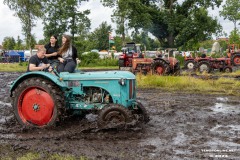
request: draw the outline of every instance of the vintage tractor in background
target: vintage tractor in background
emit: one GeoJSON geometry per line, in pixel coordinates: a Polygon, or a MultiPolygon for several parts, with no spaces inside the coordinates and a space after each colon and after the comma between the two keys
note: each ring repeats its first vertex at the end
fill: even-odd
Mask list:
{"type": "Polygon", "coordinates": [[[136,100],[136,82],[135,75],[130,72],[124,71],[85,72],[70,73],[66,72],[52,74],[47,72],[39,71],[37,72],[29,72],[22,75],[11,84],[10,96],[12,100],[13,111],[18,122],[24,126],[43,128],[54,125],[61,120],[70,115],[77,115],[81,116],[90,113],[97,114],[98,116],[97,122],[99,128],[107,128],[123,126],[137,122],[149,122],[149,117],[143,105],[136,100]]]}
{"type": "Polygon", "coordinates": [[[132,67],[132,59],[137,57],[139,58],[143,58],[143,55],[140,48],[140,44],[136,44],[133,42],[129,42],[131,43],[126,43],[125,47],[122,48],[122,53],[123,54],[119,55],[119,62],[118,60],[119,68],[120,70],[124,70],[124,67],[125,69],[126,70],[130,70],[129,69],[128,67],[132,67]],[[125,67],[127,67],[126,69],[125,67]]]}
{"type": "Polygon", "coordinates": [[[224,57],[222,58],[212,58],[202,59],[197,62],[195,66],[195,69],[200,72],[205,72],[210,73],[212,70],[217,69],[220,71],[225,72],[232,72],[232,66],[230,58],[226,58],[224,57]]]}
{"type": "Polygon", "coordinates": [[[233,66],[240,66],[240,54],[239,45],[233,44],[229,44],[228,47],[227,57],[215,58],[214,58],[207,56],[204,54],[200,57],[193,58],[192,56],[190,57],[185,57],[185,61],[184,68],[187,69],[192,69],[196,70],[200,72],[205,72],[203,71],[210,73],[212,70],[217,69],[224,72],[232,72],[233,68],[233,66]]]}
{"type": "Polygon", "coordinates": [[[237,44],[229,44],[228,46],[228,50],[227,57],[230,58],[231,58],[231,64],[235,66],[240,66],[240,52],[239,45],[237,44]]]}
{"type": "Polygon", "coordinates": [[[180,72],[180,65],[179,61],[175,58],[169,56],[169,52],[164,55],[156,55],[156,58],[145,58],[143,53],[142,53],[140,49],[140,45],[136,45],[133,41],[132,43],[127,43],[126,47],[124,47],[123,52],[123,54],[119,56],[119,69],[122,70],[126,70],[130,71],[134,73],[140,72],[144,74],[150,73],[160,75],[171,75],[169,74],[178,75],[180,72]]]}

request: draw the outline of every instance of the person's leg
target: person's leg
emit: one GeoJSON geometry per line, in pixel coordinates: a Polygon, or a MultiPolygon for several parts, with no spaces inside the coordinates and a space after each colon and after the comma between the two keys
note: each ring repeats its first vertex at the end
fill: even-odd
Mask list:
{"type": "Polygon", "coordinates": [[[57,66],[57,70],[60,74],[60,72],[64,72],[64,64],[63,63],[59,63],[59,65],[57,66]]]}
{"type": "Polygon", "coordinates": [[[74,61],[70,61],[69,63],[68,61],[64,68],[65,73],[66,72],[73,73],[76,67],[76,63],[74,61]]]}

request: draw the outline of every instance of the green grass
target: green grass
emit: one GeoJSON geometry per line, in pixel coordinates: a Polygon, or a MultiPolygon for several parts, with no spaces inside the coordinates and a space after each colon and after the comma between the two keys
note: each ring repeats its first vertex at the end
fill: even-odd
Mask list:
{"type": "MultiPolygon", "coordinates": [[[[3,72],[26,72],[27,70],[28,63],[26,62],[21,62],[23,63],[18,63],[0,64],[0,71],[3,72]]],[[[96,67],[78,67],[79,70],[84,69],[114,69],[118,70],[118,66],[98,66],[96,67]]]]}
{"type": "Polygon", "coordinates": [[[137,83],[139,88],[157,88],[162,89],[168,91],[181,91],[199,93],[208,93],[232,95],[240,95],[239,91],[240,87],[240,81],[237,81],[233,79],[227,78],[219,78],[218,80],[208,79],[208,75],[207,74],[206,79],[200,79],[189,76],[165,76],[149,75],[145,76],[141,75],[137,75],[137,83]]]}

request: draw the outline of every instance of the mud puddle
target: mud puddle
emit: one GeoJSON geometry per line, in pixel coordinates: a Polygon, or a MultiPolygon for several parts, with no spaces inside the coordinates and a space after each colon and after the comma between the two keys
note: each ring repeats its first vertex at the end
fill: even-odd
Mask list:
{"type": "Polygon", "coordinates": [[[0,109],[0,147],[5,148],[9,145],[8,149],[0,150],[0,157],[6,156],[7,152],[14,151],[14,155],[20,155],[27,152],[35,151],[42,155],[50,153],[69,154],[75,156],[85,156],[91,159],[112,159],[116,160],[143,159],[206,159],[239,159],[240,155],[240,116],[239,97],[231,96],[222,96],[198,94],[193,94],[178,92],[170,93],[155,89],[138,89],[138,100],[148,109],[151,119],[148,124],[125,130],[106,130],[102,131],[96,129],[96,119],[95,115],[88,115],[82,119],[68,119],[60,126],[51,129],[33,130],[22,128],[14,119],[9,101],[7,92],[9,89],[7,83],[20,75],[17,73],[0,73],[0,109]]]}

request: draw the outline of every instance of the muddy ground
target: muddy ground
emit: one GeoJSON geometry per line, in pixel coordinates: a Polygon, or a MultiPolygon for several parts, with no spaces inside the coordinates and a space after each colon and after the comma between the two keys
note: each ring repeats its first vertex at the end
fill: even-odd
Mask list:
{"type": "Polygon", "coordinates": [[[155,89],[138,89],[138,98],[147,109],[151,118],[150,123],[122,131],[114,130],[109,130],[101,131],[96,129],[96,117],[93,115],[88,115],[85,119],[79,120],[65,120],[64,124],[53,129],[35,130],[27,130],[21,127],[14,119],[8,97],[9,82],[19,76],[21,73],[5,73],[1,72],[0,78],[0,157],[9,157],[14,158],[28,152],[38,152],[43,160],[47,154],[69,154],[77,157],[81,156],[85,156],[90,159],[128,160],[133,159],[154,159],[177,159],[240,159],[240,101],[239,97],[231,96],[207,95],[201,94],[192,94],[179,92],[169,93],[155,89]]]}

